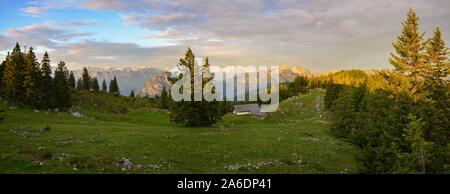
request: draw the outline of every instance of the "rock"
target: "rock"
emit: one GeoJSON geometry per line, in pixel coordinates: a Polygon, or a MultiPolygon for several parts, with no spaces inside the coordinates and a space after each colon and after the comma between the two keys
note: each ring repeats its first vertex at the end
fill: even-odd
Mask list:
{"type": "Polygon", "coordinates": [[[35,114],[36,113],[39,113],[40,111],[36,109],[34,109],[35,114]]]}
{"type": "Polygon", "coordinates": [[[76,118],[81,118],[84,116],[82,114],[78,112],[74,112],[73,114],[72,112],[72,116],[76,118]]]}
{"type": "Polygon", "coordinates": [[[56,108],[55,107],[54,112],[59,112],[59,110],[60,109],[56,108]]]}
{"type": "Polygon", "coordinates": [[[169,72],[164,72],[154,77],[145,84],[144,85],[140,90],[139,95],[144,97],[147,96],[153,98],[157,96],[160,96],[162,92],[164,87],[165,87],[167,91],[169,91],[171,87],[171,85],[168,79],[171,75],[169,72]]]}

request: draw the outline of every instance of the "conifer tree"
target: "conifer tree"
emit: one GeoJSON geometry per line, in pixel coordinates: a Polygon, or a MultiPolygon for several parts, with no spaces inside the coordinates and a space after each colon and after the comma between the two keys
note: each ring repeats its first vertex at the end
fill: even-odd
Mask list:
{"type": "Polygon", "coordinates": [[[97,77],[93,77],[95,78],[92,78],[91,85],[91,90],[97,92],[100,90],[98,81],[97,77]]]}
{"type": "Polygon", "coordinates": [[[445,78],[449,75],[450,71],[450,61],[448,57],[450,52],[442,38],[441,31],[439,27],[437,27],[434,32],[434,36],[430,39],[426,49],[426,61],[428,69],[427,79],[438,80],[445,78]]]}
{"type": "Polygon", "coordinates": [[[40,88],[41,92],[39,98],[39,103],[41,108],[50,108],[54,107],[55,103],[54,82],[53,82],[51,65],[50,64],[50,60],[49,56],[47,52],[45,52],[41,64],[41,74],[42,72],[40,83],[40,88]]]}
{"type": "Polygon", "coordinates": [[[20,105],[23,105],[25,99],[23,98],[25,91],[24,87],[23,86],[25,75],[24,76],[25,70],[25,63],[26,65],[25,59],[25,55],[21,50],[20,46],[17,42],[16,45],[11,54],[11,57],[12,61],[15,65],[15,74],[14,72],[15,78],[15,83],[16,91],[15,102],[20,105]]]}
{"type": "Polygon", "coordinates": [[[39,104],[38,101],[38,92],[40,92],[40,88],[38,88],[39,84],[38,82],[40,79],[40,70],[39,63],[38,63],[34,52],[32,47],[30,47],[28,52],[25,56],[25,62],[24,71],[23,73],[24,77],[22,85],[22,87],[24,91],[24,96],[23,96],[25,104],[33,106],[37,106],[39,104]]]}
{"type": "Polygon", "coordinates": [[[102,89],[100,90],[104,93],[107,93],[108,91],[107,84],[106,86],[106,81],[104,78],[102,84],[102,89]]]}
{"type": "Polygon", "coordinates": [[[76,89],[78,90],[82,90],[83,84],[82,80],[80,77],[77,81],[77,84],[76,89]]]}
{"type": "Polygon", "coordinates": [[[23,96],[23,86],[22,88],[23,81],[24,63],[25,63],[23,54],[21,51],[20,46],[17,42],[16,45],[12,53],[8,56],[6,60],[2,80],[2,85],[3,95],[5,99],[9,102],[13,104],[21,104],[24,99],[19,97],[23,96]]]}
{"type": "MultiPolygon", "coordinates": [[[[170,104],[171,118],[172,122],[188,126],[208,126],[213,124],[220,120],[223,115],[223,112],[218,102],[216,101],[209,102],[204,100],[200,101],[194,101],[195,86],[194,77],[195,71],[200,72],[199,69],[202,68],[205,72],[209,72],[209,60],[205,60],[205,63],[201,66],[197,66],[195,59],[195,55],[189,47],[184,57],[180,59],[178,66],[181,67],[187,67],[190,71],[190,75],[181,75],[177,77],[169,79],[173,84],[182,78],[181,76],[191,76],[191,101],[186,101],[182,100],[179,102],[174,102],[170,104]]],[[[215,78],[212,77],[207,77],[202,79],[202,86],[215,78]]]]}
{"type": "Polygon", "coordinates": [[[164,109],[168,109],[169,107],[169,96],[165,86],[164,86],[162,91],[160,100],[161,102],[161,108],[164,109]]]}
{"type": "Polygon", "coordinates": [[[82,78],[82,90],[90,90],[91,82],[91,78],[89,74],[88,70],[85,66],[83,69],[82,78]]]}
{"type": "Polygon", "coordinates": [[[132,90],[129,96],[129,97],[134,98],[136,97],[135,94],[134,90],[132,90]]]}
{"type": "Polygon", "coordinates": [[[16,87],[15,82],[16,84],[16,75],[15,77],[16,70],[16,66],[14,62],[12,60],[10,56],[6,58],[4,70],[2,78],[2,90],[3,96],[7,101],[11,103],[15,103],[16,93],[16,87]]]}
{"type": "MultiPolygon", "coordinates": [[[[1,89],[2,83],[1,83],[3,75],[5,64],[6,66],[6,61],[3,61],[0,65],[0,97],[2,93],[1,89]]],[[[9,52],[8,55],[7,57],[9,57],[9,52]]]]}
{"type": "Polygon", "coordinates": [[[61,61],[58,65],[57,69],[56,69],[54,77],[56,102],[56,106],[60,109],[65,109],[71,106],[71,102],[70,89],[68,83],[69,72],[65,66],[65,62],[61,61]]]}
{"type": "Polygon", "coordinates": [[[397,37],[397,41],[392,45],[395,49],[396,53],[397,54],[391,53],[390,63],[394,66],[396,71],[404,75],[411,77],[423,77],[424,75],[423,68],[426,63],[425,58],[426,60],[425,54],[426,44],[427,44],[423,37],[424,33],[419,32],[419,18],[416,14],[414,10],[410,9],[407,15],[407,20],[403,24],[403,30],[401,34],[397,37]]]}
{"type": "Polygon", "coordinates": [[[116,95],[120,95],[120,91],[118,85],[117,79],[115,75],[114,77],[110,82],[109,89],[109,93],[115,94],[116,95]]]}
{"type": "Polygon", "coordinates": [[[68,80],[69,86],[71,89],[75,89],[76,88],[76,84],[75,77],[73,71],[70,71],[69,78],[68,80]]]}

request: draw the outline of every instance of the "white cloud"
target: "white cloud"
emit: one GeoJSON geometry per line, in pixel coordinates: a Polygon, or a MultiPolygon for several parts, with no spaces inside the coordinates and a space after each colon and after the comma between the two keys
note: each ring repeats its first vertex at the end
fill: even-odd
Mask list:
{"type": "MultiPolygon", "coordinates": [[[[105,10],[118,12],[126,23],[159,32],[155,34],[142,34],[143,38],[159,40],[175,46],[156,48],[142,48],[132,43],[125,44],[89,41],[67,44],[67,52],[56,51],[63,58],[65,53],[69,53],[66,57],[81,64],[99,64],[105,62],[117,64],[162,64],[175,63],[182,54],[182,50],[190,46],[201,56],[211,56],[211,62],[218,64],[299,64],[316,71],[349,68],[381,68],[390,67],[387,63],[392,42],[401,30],[401,24],[409,8],[414,8],[421,17],[421,30],[431,34],[434,27],[440,25],[446,41],[450,42],[450,37],[444,35],[450,31],[450,0],[414,0],[410,1],[392,0],[367,1],[363,0],[281,0],[277,1],[259,0],[214,0],[192,0],[188,1],[176,0],[171,1],[159,0],[86,0],[82,3],[68,4],[78,9],[105,10]]],[[[14,32],[14,34],[23,34],[24,40],[31,40],[30,44],[52,46],[56,40],[63,41],[76,37],[82,37],[88,35],[77,32],[62,32],[49,29],[33,30],[50,34],[50,38],[26,34],[24,29],[14,32]]],[[[25,11],[38,13],[42,11],[34,5],[25,11]]],[[[41,7],[56,9],[64,6],[52,4],[41,7]]],[[[0,47],[2,41],[0,36],[0,47]]]]}

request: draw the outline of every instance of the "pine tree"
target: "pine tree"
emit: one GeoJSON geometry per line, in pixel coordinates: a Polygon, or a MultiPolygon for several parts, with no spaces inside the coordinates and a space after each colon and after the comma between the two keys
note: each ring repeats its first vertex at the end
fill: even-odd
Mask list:
{"type": "Polygon", "coordinates": [[[82,90],[90,90],[91,82],[91,78],[89,74],[88,70],[85,66],[83,69],[82,78],[82,90]]]}
{"type": "Polygon", "coordinates": [[[390,63],[394,66],[396,71],[404,75],[411,77],[423,77],[425,72],[423,72],[423,68],[426,63],[425,50],[427,44],[423,37],[424,33],[419,33],[419,18],[416,14],[414,10],[410,9],[408,14],[407,19],[403,24],[403,30],[402,34],[398,36],[396,43],[393,43],[396,53],[397,54],[391,53],[390,63]]]}
{"type": "Polygon", "coordinates": [[[71,106],[71,102],[70,89],[68,83],[69,72],[65,66],[65,62],[61,61],[58,65],[56,72],[55,70],[54,80],[55,86],[56,106],[60,109],[65,109],[71,106]]]}
{"type": "Polygon", "coordinates": [[[25,57],[25,63],[23,75],[24,75],[24,79],[22,85],[22,87],[24,91],[24,103],[31,106],[36,106],[39,104],[38,101],[38,96],[39,96],[38,92],[40,92],[40,88],[38,88],[39,84],[40,76],[40,70],[39,63],[38,63],[34,52],[32,47],[31,46],[28,52],[25,57]]]}
{"type": "Polygon", "coordinates": [[[69,86],[71,89],[75,89],[76,88],[76,84],[75,77],[73,71],[70,71],[69,79],[68,80],[69,86]]]}
{"type": "Polygon", "coordinates": [[[136,97],[135,94],[134,90],[132,90],[129,96],[129,97],[134,98],[136,97]]]}
{"type": "Polygon", "coordinates": [[[430,71],[427,75],[427,79],[437,80],[441,80],[449,75],[450,71],[450,61],[448,57],[450,52],[442,38],[441,31],[439,27],[437,27],[434,32],[434,36],[429,40],[429,43],[426,49],[426,62],[428,66],[428,70],[430,71]]]}
{"type": "MultiPolygon", "coordinates": [[[[194,82],[194,71],[199,71],[200,68],[204,68],[205,72],[209,72],[209,60],[205,60],[204,66],[197,67],[195,60],[195,55],[189,47],[184,57],[180,59],[178,66],[181,67],[187,67],[190,71],[190,75],[181,75],[184,76],[191,76],[191,97],[192,101],[186,101],[174,102],[170,104],[171,120],[172,122],[180,124],[187,126],[208,126],[213,124],[220,120],[223,115],[223,112],[218,102],[216,101],[209,102],[204,100],[200,101],[194,101],[194,89],[195,91],[194,82]]],[[[213,77],[208,78],[203,78],[202,82],[202,86],[203,86],[210,81],[212,81],[213,77]]],[[[173,84],[182,78],[180,77],[170,78],[170,80],[173,84]]]]}
{"type": "Polygon", "coordinates": [[[92,91],[98,92],[100,90],[98,81],[97,77],[93,77],[95,78],[92,78],[91,85],[91,87],[90,87],[92,91]]]}
{"type": "Polygon", "coordinates": [[[41,74],[42,72],[40,83],[40,88],[41,92],[39,98],[39,103],[41,108],[53,108],[55,105],[55,101],[54,84],[52,76],[52,71],[50,63],[50,59],[48,54],[46,51],[41,62],[41,74]]]}
{"type": "Polygon", "coordinates": [[[107,84],[106,86],[106,81],[104,78],[102,84],[102,89],[100,90],[104,93],[107,93],[108,91],[107,84]]]}

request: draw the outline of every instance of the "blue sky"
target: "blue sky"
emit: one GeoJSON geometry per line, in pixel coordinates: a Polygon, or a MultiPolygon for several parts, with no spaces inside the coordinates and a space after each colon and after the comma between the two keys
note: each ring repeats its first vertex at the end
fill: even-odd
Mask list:
{"type": "Polygon", "coordinates": [[[388,59],[392,42],[401,31],[401,24],[409,8],[415,9],[421,18],[421,29],[429,37],[436,26],[441,26],[445,40],[449,43],[450,19],[450,0],[383,0],[375,1],[353,0],[281,0],[277,1],[263,0],[192,0],[188,1],[176,0],[170,1],[153,0],[0,0],[0,55],[1,59],[12,48],[17,41],[23,45],[37,47],[38,56],[49,50],[53,63],[63,59],[72,69],[87,66],[105,67],[152,66],[164,68],[174,66],[187,48],[191,47],[199,57],[209,56],[212,64],[219,65],[254,65],[283,64],[303,66],[314,71],[326,71],[355,68],[368,69],[389,68],[388,59]]]}

